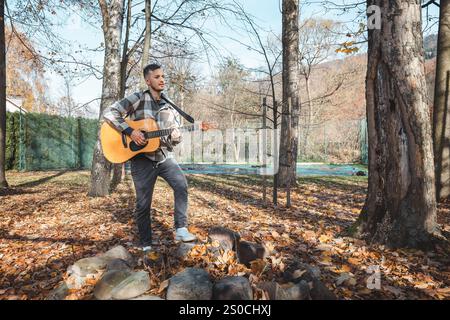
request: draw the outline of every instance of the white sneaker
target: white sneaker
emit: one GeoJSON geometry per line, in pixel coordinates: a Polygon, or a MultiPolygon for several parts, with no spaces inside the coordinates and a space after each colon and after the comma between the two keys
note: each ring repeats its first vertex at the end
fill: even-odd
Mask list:
{"type": "Polygon", "coordinates": [[[193,241],[197,239],[197,237],[191,233],[190,233],[186,227],[182,227],[184,228],[178,228],[176,231],[175,240],[181,241],[184,242],[189,242],[193,241]]]}
{"type": "Polygon", "coordinates": [[[152,248],[151,246],[146,246],[141,248],[144,253],[149,252],[153,249],[152,248]]]}

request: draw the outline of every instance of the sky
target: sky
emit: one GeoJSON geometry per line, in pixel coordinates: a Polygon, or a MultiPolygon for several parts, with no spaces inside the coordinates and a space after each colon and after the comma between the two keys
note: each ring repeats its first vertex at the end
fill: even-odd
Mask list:
{"type": "MultiPolygon", "coordinates": [[[[93,48],[98,47],[103,41],[103,34],[99,23],[95,27],[83,21],[76,10],[72,10],[67,16],[63,18],[64,22],[62,27],[55,31],[72,44],[73,50],[77,50],[78,46],[93,48]]],[[[232,55],[238,58],[243,65],[250,68],[254,68],[262,65],[263,61],[261,56],[247,49],[242,45],[235,41],[229,39],[229,37],[238,38],[241,42],[246,43],[250,42],[248,35],[243,32],[232,30],[227,26],[216,23],[207,23],[205,27],[214,31],[221,36],[218,40],[217,44],[224,55],[232,55]]],[[[237,0],[254,18],[257,24],[266,31],[270,31],[276,34],[281,34],[281,0],[237,0]]],[[[92,77],[73,86],[72,93],[74,98],[77,103],[85,103],[99,97],[101,93],[102,81],[92,77]]],[[[343,14],[337,11],[331,11],[325,12],[321,6],[317,4],[308,6],[301,7],[301,18],[307,18],[311,17],[332,19],[342,21],[349,21],[354,17],[354,13],[343,14]]],[[[62,78],[55,73],[48,71],[46,75],[50,96],[55,100],[63,94],[63,83],[62,78]]],[[[99,65],[103,65],[103,52],[89,54],[95,64],[99,65]]],[[[206,77],[212,73],[211,65],[204,62],[200,65],[206,77]]],[[[98,117],[98,102],[91,105],[91,117],[98,117]]],[[[213,63],[217,61],[213,59],[213,63]]]]}
{"type": "MultiPolygon", "coordinates": [[[[73,12],[65,21],[64,27],[59,29],[58,33],[68,40],[76,48],[78,44],[92,48],[97,47],[100,43],[104,41],[101,27],[95,28],[83,22],[77,12],[73,12]]],[[[243,39],[243,43],[247,41],[243,32],[236,37],[236,32],[231,32],[227,26],[223,25],[206,25],[206,27],[223,36],[217,43],[223,53],[227,55],[232,55],[239,58],[240,62],[247,67],[258,67],[262,62],[259,56],[248,50],[238,43],[227,38],[227,36],[243,39]]],[[[268,31],[272,31],[280,35],[281,31],[281,14],[279,8],[278,0],[246,0],[241,2],[247,11],[254,15],[258,24],[268,31]]],[[[101,95],[102,82],[94,77],[82,82],[73,87],[73,94],[76,101],[80,103],[85,103],[101,95]]],[[[55,98],[61,95],[63,91],[63,85],[62,78],[54,72],[47,72],[47,81],[50,85],[50,95],[55,98]]],[[[90,56],[96,64],[103,65],[103,53],[90,54],[90,56]]],[[[211,73],[211,66],[205,61],[201,66],[205,75],[211,73]]]]}

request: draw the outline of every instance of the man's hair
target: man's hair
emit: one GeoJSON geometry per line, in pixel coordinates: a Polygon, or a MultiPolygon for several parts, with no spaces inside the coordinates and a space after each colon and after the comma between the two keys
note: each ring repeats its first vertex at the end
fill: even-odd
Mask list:
{"type": "Polygon", "coordinates": [[[148,65],[143,69],[143,74],[145,79],[146,77],[150,71],[153,71],[161,68],[163,67],[159,64],[155,63],[152,63],[148,65]]]}

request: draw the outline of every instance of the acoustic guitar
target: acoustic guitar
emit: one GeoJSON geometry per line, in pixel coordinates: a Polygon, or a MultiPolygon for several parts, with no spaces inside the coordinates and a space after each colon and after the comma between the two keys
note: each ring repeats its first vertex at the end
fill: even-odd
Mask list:
{"type": "MultiPolygon", "coordinates": [[[[127,124],[133,129],[142,131],[147,140],[146,144],[142,146],[138,145],[129,137],[116,129],[106,121],[102,124],[100,132],[100,139],[103,153],[107,160],[113,163],[122,163],[127,161],[138,154],[156,151],[160,146],[160,137],[170,135],[174,129],[160,129],[156,121],[150,117],[145,119],[135,121],[126,119],[127,124]]],[[[183,126],[178,128],[181,131],[191,131],[196,129],[195,126],[198,126],[203,132],[217,126],[206,122],[201,122],[201,124],[183,126]]]]}

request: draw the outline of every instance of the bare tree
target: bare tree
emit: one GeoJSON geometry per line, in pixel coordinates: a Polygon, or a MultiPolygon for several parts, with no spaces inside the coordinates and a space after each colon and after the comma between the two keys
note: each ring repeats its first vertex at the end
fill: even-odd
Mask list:
{"type": "Polygon", "coordinates": [[[303,148],[299,151],[305,154],[308,147],[310,130],[315,116],[318,112],[312,108],[314,103],[311,91],[311,77],[314,69],[329,58],[333,48],[333,44],[337,44],[337,36],[339,24],[331,20],[315,19],[307,19],[302,24],[299,31],[299,39],[300,73],[304,80],[307,100],[302,103],[307,108],[303,108],[301,116],[302,141],[301,145],[303,148]]]}
{"type": "Polygon", "coordinates": [[[364,207],[356,224],[356,234],[372,242],[382,243],[392,247],[426,247],[430,245],[432,236],[438,233],[438,226],[436,222],[436,205],[431,127],[424,70],[423,42],[421,30],[421,9],[419,1],[391,0],[393,1],[369,0],[366,6],[375,5],[381,8],[381,29],[369,29],[368,64],[366,86],[367,114],[369,144],[369,170],[368,193],[364,207]]]}
{"type": "Polygon", "coordinates": [[[244,101],[240,99],[241,89],[244,84],[247,73],[237,59],[233,58],[227,58],[224,63],[220,65],[218,72],[218,80],[221,91],[222,104],[228,106],[223,117],[228,117],[228,121],[225,120],[228,124],[232,134],[231,139],[235,163],[239,158],[240,135],[236,137],[235,130],[238,129],[243,119],[242,115],[237,113],[237,109],[242,109],[242,105],[238,103],[244,101]]]}
{"type": "MultiPolygon", "coordinates": [[[[100,108],[99,119],[101,119],[104,109],[114,103],[119,98],[120,90],[120,43],[123,19],[123,0],[99,0],[99,4],[101,9],[103,22],[102,26],[105,43],[105,51],[103,73],[102,98],[100,108]]],[[[104,196],[110,193],[112,184],[110,179],[112,164],[104,158],[99,137],[95,146],[91,170],[91,180],[89,196],[104,196]]]]}
{"type": "MultiPolygon", "coordinates": [[[[259,94],[266,96],[268,92],[272,101],[272,106],[267,106],[273,110],[276,105],[277,97],[276,86],[277,82],[276,77],[281,71],[279,66],[282,53],[281,43],[281,39],[273,33],[268,33],[266,41],[263,39],[262,28],[257,25],[252,17],[244,9],[241,5],[234,1],[236,7],[240,13],[240,18],[246,31],[250,36],[253,43],[245,43],[238,39],[232,37],[232,40],[236,41],[247,48],[247,49],[255,52],[263,57],[265,63],[263,67],[252,71],[263,74],[262,79],[258,79],[259,85],[265,82],[269,83],[268,89],[264,92],[260,86],[259,94]]],[[[273,120],[269,119],[274,123],[274,129],[276,129],[278,120],[279,112],[275,109],[275,115],[273,120]]]]}
{"type": "Polygon", "coordinates": [[[5,14],[4,16],[5,1],[3,0],[0,3],[0,70],[0,188],[7,188],[8,186],[5,173],[6,157],[6,65],[5,42],[5,14]]]}
{"type": "Polygon", "coordinates": [[[85,116],[88,112],[88,104],[82,104],[76,102],[73,96],[73,88],[76,87],[76,82],[75,73],[68,73],[63,75],[63,87],[61,91],[62,95],[60,99],[59,99],[57,103],[57,107],[59,115],[63,116],[74,117],[80,117],[85,116]]]}
{"type": "Polygon", "coordinates": [[[173,47],[169,42],[166,52],[172,52],[173,54],[162,59],[165,69],[165,73],[168,79],[169,85],[170,95],[174,101],[176,101],[182,109],[185,107],[186,96],[193,93],[196,87],[196,82],[200,79],[198,68],[195,64],[197,57],[194,55],[189,53],[189,49],[186,50],[178,47],[173,47]]]}
{"type": "Polygon", "coordinates": [[[282,10],[283,22],[282,34],[283,46],[283,94],[282,115],[280,139],[279,169],[278,174],[280,186],[296,185],[296,161],[297,157],[298,133],[297,128],[298,124],[299,100],[299,27],[298,23],[299,7],[299,0],[283,0],[282,10]]]}
{"type": "Polygon", "coordinates": [[[435,84],[433,116],[434,157],[435,165],[436,187],[436,193],[437,201],[450,197],[450,130],[448,124],[450,112],[450,99],[449,95],[450,87],[450,0],[440,0],[440,13],[438,39],[437,58],[435,84]]]}
{"type": "Polygon", "coordinates": [[[131,29],[132,11],[131,13],[132,0],[127,0],[127,3],[126,10],[127,8],[125,29],[124,31],[125,35],[124,42],[122,46],[122,53],[120,65],[120,90],[119,97],[122,98],[125,96],[126,87],[128,75],[129,62],[131,50],[129,50],[130,34],[131,29]]]}
{"type": "MultiPolygon", "coordinates": [[[[145,33],[144,38],[143,51],[141,63],[141,69],[143,70],[145,67],[149,62],[151,43],[151,19],[152,13],[151,0],[145,0],[145,33]]],[[[145,80],[142,75],[141,80],[141,87],[144,89],[148,88],[147,87],[145,80]]]]}

